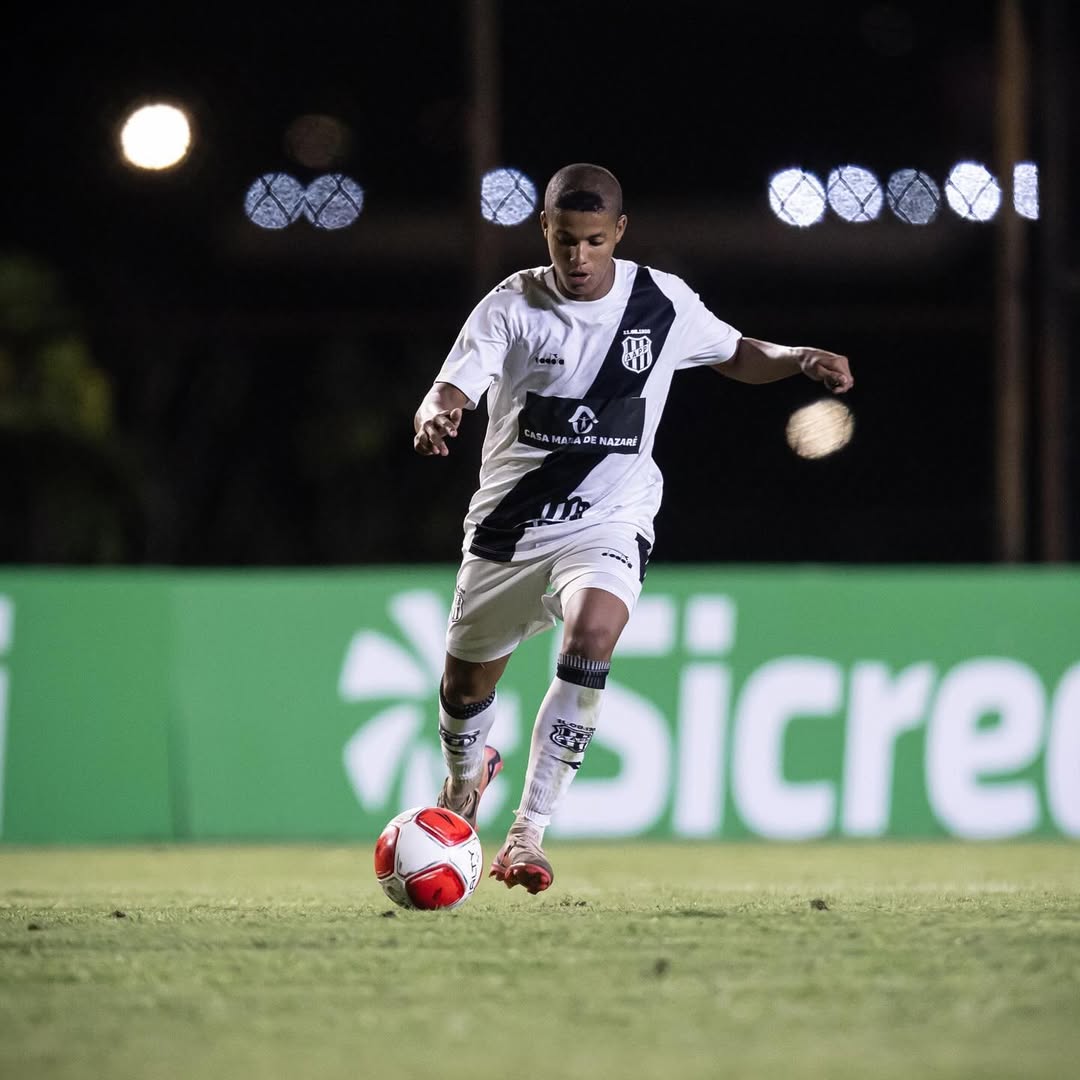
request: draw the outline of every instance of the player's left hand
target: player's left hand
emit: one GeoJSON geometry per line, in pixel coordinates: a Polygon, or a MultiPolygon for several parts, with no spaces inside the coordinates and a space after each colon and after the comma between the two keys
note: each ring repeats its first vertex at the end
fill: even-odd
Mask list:
{"type": "Polygon", "coordinates": [[[854,386],[854,380],[850,370],[848,357],[815,348],[803,348],[799,366],[805,375],[813,380],[823,382],[827,388],[835,394],[845,393],[854,386]]]}

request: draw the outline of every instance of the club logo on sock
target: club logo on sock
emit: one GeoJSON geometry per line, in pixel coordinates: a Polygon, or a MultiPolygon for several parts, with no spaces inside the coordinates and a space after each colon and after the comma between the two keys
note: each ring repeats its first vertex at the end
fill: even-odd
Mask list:
{"type": "Polygon", "coordinates": [[[440,738],[448,753],[461,755],[475,744],[480,734],[480,729],[458,733],[452,732],[440,725],[439,730],[440,738]]]}
{"type": "Polygon", "coordinates": [[[551,741],[557,745],[574,753],[584,753],[588,746],[595,732],[595,728],[574,724],[559,718],[554,723],[555,729],[550,736],[551,741]]]}

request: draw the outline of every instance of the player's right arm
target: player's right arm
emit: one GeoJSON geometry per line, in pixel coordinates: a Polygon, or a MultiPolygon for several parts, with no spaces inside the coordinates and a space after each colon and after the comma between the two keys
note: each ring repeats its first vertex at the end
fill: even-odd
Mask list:
{"type": "Polygon", "coordinates": [[[464,409],[471,402],[466,394],[450,383],[436,381],[421,403],[414,417],[414,449],[423,456],[448,456],[447,439],[456,438],[464,409]]]}
{"type": "Polygon", "coordinates": [[[484,298],[472,311],[437,375],[434,384],[421,403],[414,417],[414,449],[423,456],[448,456],[448,440],[456,437],[464,409],[474,409],[491,384],[500,378],[513,335],[508,313],[521,289],[511,289],[505,282],[484,298]]]}

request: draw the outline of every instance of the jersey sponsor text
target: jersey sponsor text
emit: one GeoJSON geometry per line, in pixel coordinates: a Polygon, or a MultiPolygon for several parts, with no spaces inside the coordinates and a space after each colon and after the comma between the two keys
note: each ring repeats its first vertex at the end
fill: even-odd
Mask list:
{"type": "Polygon", "coordinates": [[[636,454],[640,449],[645,419],[645,400],[639,397],[604,399],[571,399],[543,396],[529,391],[524,408],[519,415],[519,440],[528,445],[545,449],[559,449],[582,452],[636,454]]]}

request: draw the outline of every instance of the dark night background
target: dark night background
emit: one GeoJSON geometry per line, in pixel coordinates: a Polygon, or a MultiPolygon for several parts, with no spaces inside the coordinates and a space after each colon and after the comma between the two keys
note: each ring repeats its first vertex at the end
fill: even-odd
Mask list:
{"type": "MultiPolygon", "coordinates": [[[[0,562],[204,565],[304,565],[457,560],[465,505],[475,483],[483,418],[475,415],[449,460],[422,460],[411,451],[411,416],[473,304],[508,271],[548,261],[537,220],[506,230],[481,220],[469,164],[470,67],[465,3],[267,9],[56,12],[24,8],[2,45],[6,145],[0,271],[0,562]],[[288,156],[283,133],[300,113],[333,114],[351,128],[351,147],[338,166],[366,190],[360,221],[337,233],[299,223],[275,233],[245,220],[243,195],[257,175],[285,170],[306,183],[319,173],[288,156]],[[119,162],[115,131],[130,105],[159,98],[187,104],[196,127],[190,160],[167,174],[139,174],[119,162]],[[488,244],[487,275],[477,273],[476,244],[488,244]]],[[[795,163],[825,176],[833,165],[856,161],[884,178],[900,167],[922,168],[940,183],[960,159],[994,164],[995,4],[710,5],[499,4],[499,159],[543,183],[560,164],[583,159],[607,164],[623,182],[631,226],[618,254],[683,275],[718,314],[751,336],[847,352],[856,376],[854,442],[834,457],[812,463],[795,458],[782,436],[790,410],[821,395],[807,379],[748,388],[699,370],[676,378],[655,454],[667,478],[658,523],[657,561],[973,562],[994,559],[994,224],[969,224],[945,208],[930,226],[906,227],[889,214],[861,226],[830,218],[804,231],[780,224],[767,205],[768,176],[795,163]]],[[[1031,159],[1039,161],[1039,4],[1024,8],[1033,39],[1031,159]]],[[[1037,349],[1039,223],[1029,224],[1032,350],[1037,349]]],[[[1037,558],[1039,514],[1033,482],[1028,557],[1037,558]]],[[[1077,558],[1080,515],[1072,500],[1070,557],[1077,558]]],[[[1076,33],[1061,42],[1075,68],[1076,33]]],[[[1078,416],[1076,375],[1068,414],[1078,416]]]]}

